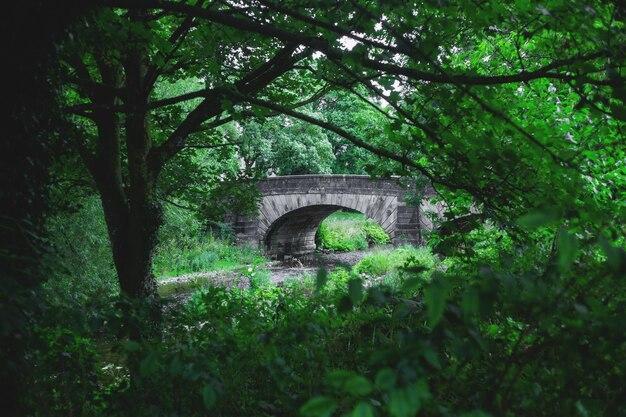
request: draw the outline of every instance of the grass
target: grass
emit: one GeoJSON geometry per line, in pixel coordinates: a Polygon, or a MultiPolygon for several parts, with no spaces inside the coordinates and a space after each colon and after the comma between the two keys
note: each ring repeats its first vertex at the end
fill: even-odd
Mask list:
{"type": "Polygon", "coordinates": [[[418,266],[422,267],[426,270],[433,270],[440,262],[428,247],[415,247],[408,245],[392,251],[383,251],[375,252],[363,258],[354,268],[357,273],[377,277],[387,275],[401,267],[406,266],[414,267],[418,266]]]}
{"type": "Polygon", "coordinates": [[[155,250],[154,265],[155,275],[159,278],[171,277],[189,273],[217,271],[227,272],[241,270],[249,265],[258,266],[262,265],[269,260],[263,256],[259,250],[248,246],[236,246],[227,241],[221,240],[209,235],[201,239],[174,240],[163,243],[155,250]]]}
{"type": "MultiPolygon", "coordinates": [[[[216,285],[216,275],[211,272],[218,272],[224,284],[230,287],[241,281],[243,286],[253,289],[266,287],[270,282],[270,272],[263,266],[269,260],[263,256],[260,250],[250,247],[233,245],[229,239],[201,233],[199,226],[195,220],[180,216],[171,217],[168,228],[155,252],[154,263],[155,276],[160,279],[194,273],[207,273],[181,282],[165,283],[159,287],[159,293],[163,296],[190,292],[204,287],[216,285]]],[[[338,251],[349,251],[365,249],[373,245],[389,243],[390,239],[381,226],[360,213],[350,212],[336,212],[325,220],[320,227],[318,235],[321,248],[338,251]]],[[[374,277],[384,276],[394,271],[411,257],[416,259],[428,257],[416,248],[403,248],[393,252],[377,252],[364,258],[352,271],[334,272],[341,274],[364,274],[374,277]]],[[[314,284],[315,278],[310,276],[289,278],[283,285],[288,286],[308,287],[314,284]]]]}
{"type": "Polygon", "coordinates": [[[204,288],[217,285],[217,278],[221,278],[221,281],[229,285],[247,287],[253,290],[269,286],[271,275],[269,270],[262,266],[252,265],[254,266],[240,266],[229,276],[218,277],[216,274],[195,276],[183,281],[179,280],[162,284],[158,288],[159,295],[164,296],[172,296],[170,295],[189,293],[204,288]]]}
{"type": "MultiPolygon", "coordinates": [[[[415,247],[407,245],[393,250],[379,250],[365,257],[358,263],[352,267],[340,267],[328,273],[328,280],[325,285],[325,291],[337,291],[346,286],[349,280],[358,276],[367,280],[381,281],[390,286],[402,285],[404,268],[421,269],[425,276],[429,276],[431,272],[438,268],[445,268],[446,261],[440,261],[428,247],[415,247]]],[[[245,266],[240,265],[234,273],[224,281],[232,285],[233,281],[242,280],[244,285],[252,290],[271,286],[271,272],[259,265],[245,266]]],[[[184,282],[175,282],[164,284],[159,287],[159,292],[162,296],[190,292],[199,289],[216,285],[215,275],[194,277],[184,282]]],[[[298,290],[304,294],[312,294],[316,286],[316,274],[304,273],[288,277],[283,281],[282,286],[298,290]]]]}
{"type": "Polygon", "coordinates": [[[316,240],[318,243],[318,248],[334,251],[349,251],[362,250],[374,245],[390,243],[390,239],[381,226],[361,213],[339,211],[332,214],[321,223],[317,233],[316,240]]]}
{"type": "MultiPolygon", "coordinates": [[[[200,223],[185,212],[171,209],[166,213],[167,220],[161,235],[160,243],[156,249],[153,261],[153,270],[157,278],[164,278],[199,272],[245,273],[245,268],[252,266],[256,271],[269,260],[263,256],[261,250],[247,246],[235,246],[226,237],[202,233],[200,223]]],[[[352,251],[365,249],[373,245],[390,243],[390,239],[381,226],[360,213],[350,212],[336,212],[327,218],[319,227],[318,236],[320,248],[335,251],[352,251]]],[[[262,276],[261,272],[256,272],[250,282],[260,281],[262,276]]]]}

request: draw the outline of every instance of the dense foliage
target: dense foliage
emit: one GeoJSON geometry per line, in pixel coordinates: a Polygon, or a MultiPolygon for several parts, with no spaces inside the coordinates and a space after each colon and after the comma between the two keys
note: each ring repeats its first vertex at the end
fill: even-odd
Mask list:
{"type": "Polygon", "coordinates": [[[623,286],[617,286],[610,265],[596,259],[593,291],[559,285],[555,281],[567,281],[556,258],[538,275],[536,259],[518,263],[515,271],[499,272],[508,255],[491,251],[480,258],[491,266],[468,273],[467,265],[450,258],[442,263],[426,249],[403,248],[384,258],[390,268],[380,273],[378,253],[364,259],[352,269],[341,269],[302,281],[293,281],[282,287],[262,286],[255,289],[227,289],[211,286],[196,292],[187,305],[171,311],[162,339],[140,343],[112,339],[119,324],[117,307],[102,310],[95,326],[106,331],[95,338],[88,330],[70,329],[57,323],[41,327],[47,348],[36,355],[42,377],[49,372],[52,379],[39,381],[36,392],[49,416],[54,409],[63,416],[71,406],[75,414],[135,415],[283,415],[326,416],[333,414],[410,416],[415,415],[622,415],[624,326],[621,314],[623,286]],[[140,353],[139,379],[132,386],[122,358],[133,353],[140,353]],[[608,283],[612,288],[613,300],[600,300],[608,283]],[[57,372],[62,360],[63,374],[57,372]]]}
{"type": "MultiPolygon", "coordinates": [[[[2,237],[2,355],[9,413],[32,415],[301,415],[305,417],[354,416],[490,416],[547,415],[624,416],[626,357],[625,225],[626,12],[620,2],[566,0],[498,2],[450,1],[193,1],[146,0],[138,2],[101,1],[66,13],[42,8],[60,19],[42,19],[38,6],[16,6],[8,37],[17,72],[8,81],[17,88],[9,125],[16,132],[3,144],[2,237]],[[428,240],[429,249],[402,248],[391,254],[375,253],[353,268],[341,268],[276,288],[255,277],[259,257],[208,238],[207,216],[215,219],[236,206],[254,208],[254,179],[271,174],[363,173],[399,176],[421,188],[427,180],[445,211],[428,240]],[[158,297],[155,275],[217,268],[218,261],[247,263],[240,276],[249,289],[203,288],[185,306],[169,305],[158,297]],[[198,218],[175,215],[170,206],[196,213],[198,218]],[[244,178],[249,189],[231,186],[244,178]]],[[[213,222],[213,236],[227,233],[213,222]]]]}
{"type": "Polygon", "coordinates": [[[319,227],[316,236],[317,245],[318,249],[334,251],[352,251],[365,249],[373,245],[380,245],[390,243],[390,238],[381,226],[372,220],[366,218],[362,213],[340,212],[335,212],[324,220],[319,227]]]}

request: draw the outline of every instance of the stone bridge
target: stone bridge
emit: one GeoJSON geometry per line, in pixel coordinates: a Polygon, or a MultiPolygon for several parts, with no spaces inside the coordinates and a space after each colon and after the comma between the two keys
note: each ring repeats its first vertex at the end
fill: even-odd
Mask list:
{"type": "MultiPolygon", "coordinates": [[[[229,220],[235,232],[237,243],[246,243],[258,247],[264,247],[269,255],[275,256],[288,255],[300,255],[313,252],[316,248],[315,235],[320,223],[333,212],[344,209],[358,211],[380,224],[395,244],[407,243],[418,244],[422,242],[422,233],[425,228],[430,228],[430,222],[422,213],[420,208],[406,205],[403,199],[408,189],[400,187],[396,179],[371,179],[367,176],[359,175],[296,175],[271,177],[259,182],[258,187],[262,197],[259,204],[259,209],[257,215],[233,215],[229,220]]],[[[432,196],[432,189],[428,194],[432,196]]]]}

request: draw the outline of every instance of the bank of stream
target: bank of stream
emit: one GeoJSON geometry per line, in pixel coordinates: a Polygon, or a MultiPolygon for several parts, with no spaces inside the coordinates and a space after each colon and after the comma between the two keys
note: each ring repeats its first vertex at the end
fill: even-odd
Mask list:
{"type": "Polygon", "coordinates": [[[388,252],[393,249],[389,246],[380,246],[370,249],[350,252],[316,253],[310,255],[278,261],[268,262],[264,265],[251,265],[236,271],[215,271],[191,273],[159,280],[159,293],[163,296],[181,302],[187,299],[195,290],[207,285],[217,285],[229,288],[246,288],[255,282],[268,282],[274,285],[280,285],[290,279],[298,279],[306,275],[314,275],[321,268],[331,271],[338,266],[346,266],[350,267],[356,264],[364,257],[375,252],[388,252]]]}

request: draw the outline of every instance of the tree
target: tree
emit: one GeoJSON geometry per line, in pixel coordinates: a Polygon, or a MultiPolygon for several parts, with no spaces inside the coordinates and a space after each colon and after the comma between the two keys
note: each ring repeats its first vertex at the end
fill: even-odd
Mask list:
{"type": "Polygon", "coordinates": [[[211,24],[199,28],[191,18],[179,19],[172,17],[158,18],[144,10],[135,9],[125,12],[103,8],[88,18],[83,27],[77,29],[77,41],[65,47],[68,80],[76,87],[68,96],[70,111],[93,123],[83,128],[83,139],[75,144],[95,183],[102,200],[121,290],[132,297],[149,297],[156,293],[151,271],[151,256],[160,222],[161,210],[157,195],[157,180],[167,161],[185,148],[189,138],[204,128],[203,123],[222,114],[223,109],[231,108],[236,101],[225,95],[223,83],[248,94],[256,94],[309,54],[308,50],[298,51],[296,46],[253,38],[248,47],[260,48],[263,52],[257,56],[250,57],[236,53],[239,46],[237,39],[223,39],[230,34],[225,31],[216,36],[211,24]],[[203,75],[208,88],[160,100],[154,96],[155,83],[161,78],[176,77],[180,64],[186,68],[185,78],[192,74],[203,75]],[[175,120],[178,124],[160,138],[150,126],[152,113],[164,107],[199,99],[193,109],[175,120]],[[205,48],[221,45],[213,50],[217,53],[231,52],[223,66],[218,65],[218,57],[205,61],[205,48]],[[186,56],[174,62],[182,50],[186,56]]]}
{"type": "MultiPolygon", "coordinates": [[[[384,146],[386,141],[385,127],[389,127],[389,120],[386,113],[379,111],[360,98],[368,95],[366,88],[361,87],[357,90],[360,96],[342,90],[332,91],[321,100],[318,106],[318,111],[324,116],[324,120],[346,131],[368,143],[378,146],[384,146]]],[[[376,174],[376,168],[383,165],[397,173],[398,166],[391,161],[379,158],[374,154],[362,148],[354,146],[342,136],[330,133],[329,137],[335,158],[332,169],[333,174],[365,174],[369,171],[376,174]]]]}
{"type": "MultiPolygon", "coordinates": [[[[444,192],[451,206],[459,205],[461,213],[476,205],[497,221],[508,224],[532,207],[555,206],[560,215],[598,180],[611,174],[590,161],[584,152],[602,146],[603,137],[618,137],[624,123],[624,11],[615,4],[551,1],[537,8],[529,2],[475,4],[468,2],[345,2],[329,5],[325,2],[298,2],[288,5],[278,1],[193,3],[149,0],[126,5],[115,1],[89,16],[63,51],[67,72],[67,111],[73,113],[84,139],[75,143],[101,195],[122,292],[137,298],[155,295],[150,259],[160,221],[157,181],[167,164],[180,151],[216,127],[246,115],[283,114],[323,128],[367,150],[396,162],[405,171],[418,171],[444,192]],[[336,125],[295,109],[315,99],[330,86],[350,92],[390,120],[385,140],[375,145],[336,125]],[[181,79],[200,79],[205,86],[174,96],[159,96],[158,84],[181,79]],[[155,125],[160,113],[170,126],[155,125]],[[570,116],[570,125],[563,121],[563,112],[570,116]],[[364,96],[356,87],[361,85],[368,93],[364,96]]],[[[611,190],[595,194],[599,200],[614,199],[616,189],[611,190]]],[[[224,145],[208,134],[203,146],[224,145]]]]}
{"type": "Polygon", "coordinates": [[[334,161],[331,144],[324,130],[316,126],[298,120],[280,116],[278,116],[259,122],[247,122],[242,127],[240,153],[245,166],[245,170],[251,173],[255,171],[262,175],[271,174],[281,175],[326,174],[331,173],[331,167],[334,161]]]}

